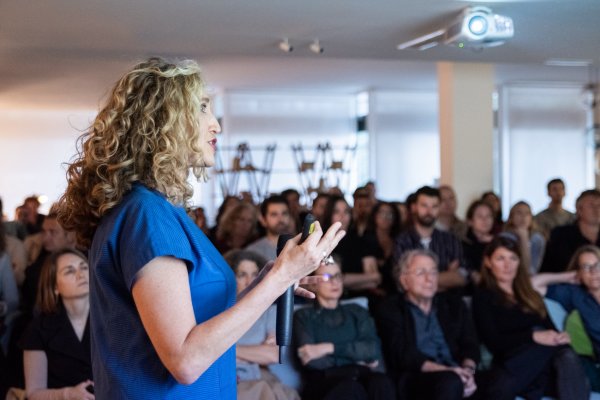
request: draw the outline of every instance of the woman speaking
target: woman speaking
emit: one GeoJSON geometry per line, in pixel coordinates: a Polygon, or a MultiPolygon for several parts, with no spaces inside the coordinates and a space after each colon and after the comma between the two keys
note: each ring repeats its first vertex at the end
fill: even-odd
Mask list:
{"type": "Polygon", "coordinates": [[[214,165],[219,124],[212,112],[198,66],[194,61],[168,62],[159,58],[152,58],[136,66],[119,80],[89,130],[81,136],[78,157],[68,167],[68,186],[61,200],[60,220],[65,229],[77,231],[79,244],[90,246],[91,290],[90,305],[92,360],[96,396],[100,399],[179,399],[183,398],[236,399],[235,343],[285,290],[316,269],[323,258],[331,252],[344,234],[337,223],[324,234],[318,224],[308,239],[299,245],[299,236],[289,242],[270,268],[266,268],[236,303],[236,283],[232,271],[215,248],[187,215],[185,207],[193,192],[187,181],[190,169],[197,178],[206,178],[206,168],[214,165]]]}

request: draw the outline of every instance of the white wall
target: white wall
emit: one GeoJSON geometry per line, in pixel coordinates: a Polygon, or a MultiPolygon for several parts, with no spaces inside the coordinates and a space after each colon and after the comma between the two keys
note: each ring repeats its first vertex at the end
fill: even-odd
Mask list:
{"type": "Polygon", "coordinates": [[[438,130],[438,97],[436,92],[401,92],[371,91],[370,96],[368,127],[370,136],[372,176],[377,182],[377,194],[379,198],[387,200],[399,200],[404,201],[407,195],[424,185],[436,185],[440,176],[440,144],[438,130]]]}
{"type": "Polygon", "coordinates": [[[12,220],[15,208],[22,203],[25,197],[35,194],[48,196],[48,202],[42,206],[42,211],[46,212],[51,204],[59,198],[66,186],[65,169],[62,164],[69,161],[75,153],[75,140],[89,124],[96,112],[87,110],[6,110],[0,110],[0,192],[4,205],[4,213],[12,220]]]}
{"type": "Polygon", "coordinates": [[[560,177],[566,182],[567,195],[564,201],[565,209],[574,210],[575,199],[581,191],[594,187],[593,152],[586,130],[586,111],[582,104],[581,87],[569,85],[551,87],[532,84],[515,84],[505,86],[501,92],[501,138],[503,211],[506,216],[511,205],[520,200],[529,201],[534,213],[546,208],[549,200],[546,193],[546,183],[553,178],[560,177]]]}

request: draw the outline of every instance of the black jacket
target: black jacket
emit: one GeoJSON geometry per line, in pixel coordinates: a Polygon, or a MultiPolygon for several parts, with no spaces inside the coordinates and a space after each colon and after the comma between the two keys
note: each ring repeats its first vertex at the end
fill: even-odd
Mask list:
{"type": "MultiPolygon", "coordinates": [[[[417,349],[414,322],[409,304],[402,293],[398,293],[385,300],[377,310],[376,317],[386,363],[389,372],[396,377],[405,372],[419,372],[424,362],[429,359],[417,349]]],[[[437,311],[436,315],[453,359],[460,364],[463,360],[468,358],[478,362],[480,357],[480,348],[470,311],[460,297],[437,294],[433,300],[437,311]]]]}

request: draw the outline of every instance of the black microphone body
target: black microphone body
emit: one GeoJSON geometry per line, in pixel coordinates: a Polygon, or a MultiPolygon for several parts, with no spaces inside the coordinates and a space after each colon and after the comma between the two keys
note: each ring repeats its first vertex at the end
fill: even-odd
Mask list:
{"type": "MultiPolygon", "coordinates": [[[[293,318],[294,304],[294,288],[292,284],[278,299],[277,302],[276,329],[276,343],[279,347],[279,363],[282,364],[282,356],[286,346],[290,346],[291,342],[293,318]]],[[[301,244],[312,231],[315,218],[309,213],[304,220],[302,236],[300,242],[301,244]]],[[[277,246],[277,257],[281,253],[287,241],[294,237],[288,234],[279,235],[277,246]]]]}

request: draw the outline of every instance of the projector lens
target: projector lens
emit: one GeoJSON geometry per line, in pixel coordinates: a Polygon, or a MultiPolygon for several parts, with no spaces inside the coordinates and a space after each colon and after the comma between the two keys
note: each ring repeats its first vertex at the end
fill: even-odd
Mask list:
{"type": "Polygon", "coordinates": [[[468,27],[470,32],[475,35],[481,35],[485,34],[488,28],[488,24],[486,19],[482,16],[474,16],[469,20],[468,27]]]}

